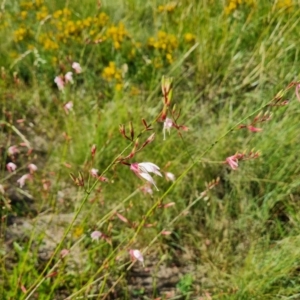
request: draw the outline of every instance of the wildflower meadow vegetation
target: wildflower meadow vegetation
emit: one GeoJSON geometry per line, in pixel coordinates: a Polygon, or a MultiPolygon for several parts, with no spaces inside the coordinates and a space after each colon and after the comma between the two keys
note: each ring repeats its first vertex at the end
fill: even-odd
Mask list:
{"type": "Polygon", "coordinates": [[[0,300],[63,299],[300,299],[300,142],[299,126],[300,104],[300,0],[294,0],[206,0],[150,1],[128,0],[64,0],[1,0],[0,5],[0,34],[1,40],[0,63],[0,219],[0,300]]]}

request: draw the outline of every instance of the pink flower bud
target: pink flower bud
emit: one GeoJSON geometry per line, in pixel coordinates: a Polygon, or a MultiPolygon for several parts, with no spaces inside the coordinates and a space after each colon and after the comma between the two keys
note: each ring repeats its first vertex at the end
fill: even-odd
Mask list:
{"type": "Polygon", "coordinates": [[[64,79],[65,77],[65,82],[67,83],[71,83],[71,85],[74,81],[73,80],[73,73],[72,72],[68,72],[66,73],[64,79]]]}
{"type": "Polygon", "coordinates": [[[25,184],[26,180],[27,180],[31,179],[31,175],[30,174],[26,174],[24,175],[16,181],[19,183],[21,189],[25,184]]]}
{"type": "Polygon", "coordinates": [[[165,177],[167,181],[173,181],[174,183],[175,179],[176,179],[174,174],[170,172],[165,172],[165,177]]]}
{"type": "Polygon", "coordinates": [[[77,62],[73,62],[72,67],[78,75],[80,73],[82,72],[82,69],[79,63],[77,62]]]}
{"type": "Polygon", "coordinates": [[[142,254],[139,250],[135,249],[131,249],[130,251],[129,249],[129,253],[131,257],[131,259],[135,261],[136,260],[140,261],[143,265],[144,267],[144,259],[142,254]]]}
{"type": "Polygon", "coordinates": [[[94,231],[91,233],[91,237],[93,241],[96,240],[97,241],[102,237],[102,233],[99,231],[94,231]]]}
{"type": "Polygon", "coordinates": [[[233,170],[237,170],[238,166],[238,160],[236,156],[237,155],[234,155],[226,158],[226,163],[228,163],[228,164],[233,170]]]}
{"type": "Polygon", "coordinates": [[[8,154],[9,156],[13,156],[18,153],[19,153],[19,151],[17,147],[18,146],[12,145],[14,146],[10,146],[8,149],[8,154]]]}
{"type": "Polygon", "coordinates": [[[65,85],[63,78],[60,76],[56,76],[54,80],[54,81],[57,85],[58,88],[61,92],[64,88],[64,84],[65,85]]]}
{"type": "Polygon", "coordinates": [[[71,111],[73,107],[73,103],[74,102],[70,101],[68,102],[64,105],[64,109],[67,115],[68,113],[69,115],[70,110],[71,111]]]}
{"type": "Polygon", "coordinates": [[[63,258],[69,254],[71,252],[67,249],[62,249],[60,253],[60,257],[63,258]]]}
{"type": "Polygon", "coordinates": [[[33,174],[36,170],[37,172],[37,168],[38,169],[36,165],[31,163],[31,164],[28,165],[28,168],[30,172],[30,174],[33,174]]]}
{"type": "Polygon", "coordinates": [[[253,132],[259,132],[263,130],[262,128],[258,128],[251,125],[250,125],[246,127],[248,128],[248,129],[253,132]]]}
{"type": "Polygon", "coordinates": [[[8,172],[14,172],[15,171],[17,167],[16,164],[12,163],[14,162],[10,162],[6,165],[8,172]]]}
{"type": "Polygon", "coordinates": [[[96,178],[97,176],[98,178],[98,169],[92,168],[90,171],[91,176],[96,178]]]}

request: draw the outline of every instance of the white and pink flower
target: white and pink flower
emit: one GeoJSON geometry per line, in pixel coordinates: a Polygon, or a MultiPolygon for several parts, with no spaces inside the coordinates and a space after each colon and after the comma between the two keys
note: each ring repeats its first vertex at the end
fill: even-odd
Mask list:
{"type": "Polygon", "coordinates": [[[73,103],[74,102],[70,101],[68,102],[64,105],[64,109],[66,113],[66,114],[70,114],[69,113],[73,108],[73,103]]]}
{"type": "Polygon", "coordinates": [[[231,156],[226,158],[226,162],[233,170],[237,170],[238,166],[238,159],[236,155],[231,156]]]}
{"type": "Polygon", "coordinates": [[[56,84],[59,90],[62,91],[64,89],[65,83],[62,77],[60,76],[56,76],[54,80],[54,81],[56,84]]]}
{"type": "Polygon", "coordinates": [[[26,180],[30,180],[32,178],[31,175],[32,174],[26,174],[24,175],[16,181],[19,183],[20,187],[20,188],[24,188],[23,187],[25,184],[26,180]]]}
{"type": "Polygon", "coordinates": [[[28,165],[28,168],[30,172],[30,174],[32,174],[39,169],[37,167],[35,164],[32,163],[28,165]]]}
{"type": "Polygon", "coordinates": [[[72,67],[78,75],[80,73],[82,72],[82,69],[79,63],[77,62],[73,62],[72,67]]]}
{"type": "Polygon", "coordinates": [[[10,162],[6,165],[8,172],[14,172],[16,170],[17,166],[17,165],[12,162],[10,162]]]}
{"type": "Polygon", "coordinates": [[[133,261],[137,260],[141,262],[143,265],[144,267],[144,259],[142,253],[140,252],[141,251],[136,249],[133,249],[129,250],[129,252],[130,256],[133,261]]]}
{"type": "Polygon", "coordinates": [[[173,181],[174,183],[175,179],[176,179],[174,174],[170,172],[165,172],[165,177],[167,181],[173,181]]]}
{"type": "Polygon", "coordinates": [[[90,171],[91,176],[97,178],[99,176],[98,173],[98,169],[92,168],[90,171]]]}
{"type": "Polygon", "coordinates": [[[73,73],[71,72],[67,72],[64,77],[65,78],[65,82],[67,83],[71,83],[71,85],[74,81],[73,80],[73,73]]]}
{"type": "Polygon", "coordinates": [[[134,163],[130,165],[130,169],[139,177],[144,179],[154,185],[157,190],[159,190],[158,189],[153,178],[152,177],[149,173],[153,173],[157,175],[162,177],[162,175],[159,170],[161,169],[156,165],[150,162],[143,162],[141,163],[134,163]]]}
{"type": "Polygon", "coordinates": [[[94,240],[98,241],[102,236],[103,234],[99,231],[93,231],[91,234],[91,238],[94,242],[94,240]]]}
{"type": "Polygon", "coordinates": [[[170,131],[173,126],[173,122],[170,118],[166,118],[164,122],[163,129],[163,133],[164,137],[163,140],[167,139],[166,138],[166,132],[167,130],[170,135],[170,131]]]}
{"type": "Polygon", "coordinates": [[[8,154],[10,157],[15,155],[15,154],[19,153],[19,151],[16,145],[12,145],[14,146],[10,146],[8,149],[8,154]]]}

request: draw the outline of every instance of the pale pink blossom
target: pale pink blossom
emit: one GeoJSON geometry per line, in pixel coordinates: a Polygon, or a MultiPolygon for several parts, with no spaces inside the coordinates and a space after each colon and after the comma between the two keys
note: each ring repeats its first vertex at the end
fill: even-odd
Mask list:
{"type": "Polygon", "coordinates": [[[100,176],[98,174],[98,169],[92,168],[90,171],[91,176],[96,178],[96,177],[100,176]]]}
{"type": "Polygon", "coordinates": [[[152,177],[149,173],[153,173],[157,175],[162,177],[162,174],[159,172],[160,168],[156,165],[150,162],[145,162],[141,163],[134,163],[130,165],[130,168],[137,176],[142,178],[154,185],[156,187],[157,191],[158,189],[152,177]]]}
{"type": "Polygon", "coordinates": [[[167,130],[170,135],[170,131],[173,126],[173,122],[170,118],[166,118],[164,122],[163,129],[163,133],[164,137],[163,140],[167,139],[166,138],[166,132],[167,130]]]}
{"type": "Polygon", "coordinates": [[[24,175],[16,181],[19,183],[21,189],[25,184],[26,180],[32,179],[31,178],[31,174],[26,174],[24,175]]]}
{"type": "Polygon", "coordinates": [[[8,172],[14,172],[16,170],[17,166],[17,165],[12,162],[10,162],[6,165],[8,172]]]}
{"type": "Polygon", "coordinates": [[[61,258],[63,258],[69,254],[70,252],[70,250],[66,249],[62,249],[60,253],[61,258]]]}
{"type": "Polygon", "coordinates": [[[82,72],[82,69],[79,63],[77,62],[73,62],[72,67],[78,75],[80,73],[82,72]]]}
{"type": "Polygon", "coordinates": [[[71,72],[67,72],[65,75],[65,82],[68,83],[73,83],[73,73],[71,72]]]}
{"type": "Polygon", "coordinates": [[[54,80],[54,81],[56,84],[59,90],[62,91],[64,88],[65,83],[62,77],[60,76],[56,76],[54,80]]]}
{"type": "Polygon", "coordinates": [[[30,172],[30,174],[32,174],[39,169],[37,167],[35,164],[32,163],[28,165],[28,168],[30,172]]]}
{"type": "Polygon", "coordinates": [[[237,170],[238,166],[238,159],[236,155],[231,156],[226,158],[226,163],[228,163],[228,164],[233,170],[237,170]]]}
{"type": "Polygon", "coordinates": [[[165,172],[165,177],[167,181],[173,181],[174,183],[175,179],[176,179],[174,174],[170,172],[165,172]]]}
{"type": "Polygon", "coordinates": [[[64,109],[67,115],[68,113],[69,115],[70,110],[71,111],[73,107],[73,103],[74,102],[70,101],[68,102],[64,105],[64,109]]]}
{"type": "Polygon", "coordinates": [[[130,251],[129,249],[129,253],[131,257],[131,259],[135,261],[136,260],[140,261],[143,265],[144,267],[144,259],[142,254],[139,250],[135,249],[131,249],[130,251]]]}
{"type": "Polygon", "coordinates": [[[12,145],[14,146],[10,146],[8,149],[8,154],[9,156],[13,156],[18,153],[19,153],[19,151],[16,145],[12,145]]]}
{"type": "Polygon", "coordinates": [[[259,132],[263,130],[262,128],[258,128],[251,125],[250,125],[246,127],[248,128],[248,129],[253,132],[259,132]]]}
{"type": "Polygon", "coordinates": [[[141,187],[140,186],[140,190],[145,194],[149,194],[152,195],[153,193],[153,191],[150,185],[148,184],[145,185],[141,187]]]}
{"type": "Polygon", "coordinates": [[[91,239],[94,240],[98,241],[102,236],[102,233],[99,231],[93,231],[91,234],[91,239]]]}

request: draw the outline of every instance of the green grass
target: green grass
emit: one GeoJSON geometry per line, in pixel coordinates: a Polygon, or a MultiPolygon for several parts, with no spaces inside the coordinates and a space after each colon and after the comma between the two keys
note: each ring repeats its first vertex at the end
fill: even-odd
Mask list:
{"type": "Polygon", "coordinates": [[[299,267],[299,161],[298,122],[300,110],[293,88],[285,90],[289,83],[299,81],[299,1],[270,1],[244,2],[227,14],[229,2],[188,0],[174,2],[158,1],[101,1],[101,8],[93,1],[36,1],[3,1],[0,19],[1,54],[0,103],[0,183],[4,190],[1,195],[0,291],[1,299],[152,299],[159,297],[173,299],[282,299],[296,299],[300,296],[299,267]],[[127,162],[152,162],[160,166],[162,172],[172,172],[176,177],[174,184],[155,175],[158,192],[153,187],[153,195],[143,194],[139,188],[144,184],[126,165],[112,163],[122,153],[123,157],[130,153],[133,143],[123,138],[119,132],[119,125],[124,124],[128,135],[131,121],[140,146],[154,131],[156,139],[127,162]],[[174,127],[163,141],[163,123],[156,120],[163,107],[161,85],[162,75],[173,77],[173,104],[182,112],[177,124],[188,126],[189,130],[178,133],[174,127]],[[71,66],[74,61],[80,62],[84,72],[74,75],[74,85],[67,84],[63,92],[58,90],[53,78],[72,70],[71,66]],[[262,154],[257,158],[239,162],[239,168],[234,171],[224,162],[227,157],[254,149],[262,154]],[[264,129],[256,133],[236,127],[241,123],[248,125],[260,111],[272,113],[272,119],[256,126],[264,129]],[[35,163],[39,169],[21,190],[16,181],[27,172],[28,163],[35,163]],[[265,107],[281,89],[290,104],[279,107],[265,107]],[[161,274],[178,267],[179,274],[166,291],[161,274]],[[128,252],[131,248],[142,250],[145,261],[145,268],[137,261],[133,263],[128,252]],[[25,146],[18,146],[20,153],[13,158],[9,157],[7,148],[29,141],[33,150],[30,154],[25,146]],[[108,178],[108,182],[96,182],[89,174],[92,167],[108,178]],[[84,176],[85,188],[76,186],[69,174],[84,176]],[[89,235],[96,229],[106,235],[96,243],[89,235]],[[145,273],[154,280],[148,286],[138,283],[145,273]],[[18,166],[14,173],[7,172],[6,165],[11,160],[18,166]],[[206,183],[218,178],[220,183],[207,191],[206,183]],[[152,124],[153,131],[144,131],[142,119],[152,124]],[[73,102],[73,110],[66,114],[63,107],[69,101],[73,102]],[[93,143],[98,147],[93,160],[90,153],[93,143]],[[65,258],[59,257],[62,249],[71,250],[65,258]],[[59,9],[68,9],[64,20],[59,9]],[[163,209],[164,204],[172,202],[176,204],[163,209]],[[25,33],[20,33],[19,28],[25,28],[25,33]]]}

